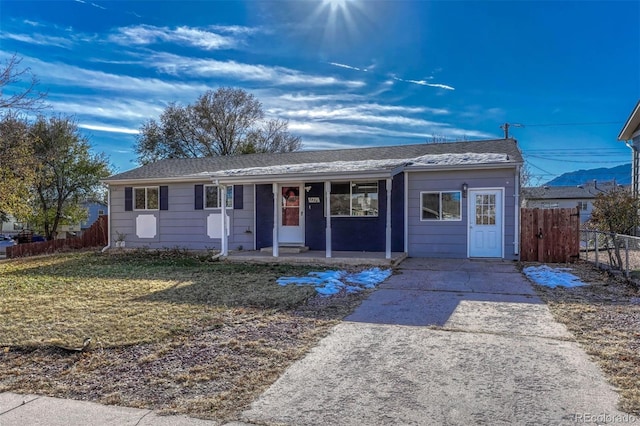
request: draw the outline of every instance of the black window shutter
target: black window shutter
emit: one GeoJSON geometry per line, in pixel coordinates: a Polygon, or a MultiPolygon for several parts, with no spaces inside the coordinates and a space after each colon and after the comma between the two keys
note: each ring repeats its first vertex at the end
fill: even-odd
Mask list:
{"type": "Polygon", "coordinates": [[[161,186],[159,187],[160,191],[159,192],[160,210],[168,210],[168,186],[161,186]]]}
{"type": "Polygon", "coordinates": [[[233,190],[233,203],[234,209],[242,210],[243,208],[243,190],[244,186],[242,185],[234,185],[233,190]]]}
{"type": "Polygon", "coordinates": [[[125,194],[125,211],[132,211],[133,209],[133,194],[132,187],[126,187],[124,188],[125,194]]]}
{"type": "Polygon", "coordinates": [[[195,185],[194,194],[194,209],[197,210],[202,210],[203,208],[203,185],[195,185]]]}

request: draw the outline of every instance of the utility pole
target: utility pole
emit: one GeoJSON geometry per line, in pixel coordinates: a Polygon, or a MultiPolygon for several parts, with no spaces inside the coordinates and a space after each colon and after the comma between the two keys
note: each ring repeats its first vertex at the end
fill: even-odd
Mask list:
{"type": "Polygon", "coordinates": [[[509,124],[511,123],[503,123],[505,124],[499,126],[500,128],[504,130],[504,139],[508,139],[509,137],[509,128],[512,127],[516,127],[523,128],[524,126],[523,124],[517,123],[509,124]]]}

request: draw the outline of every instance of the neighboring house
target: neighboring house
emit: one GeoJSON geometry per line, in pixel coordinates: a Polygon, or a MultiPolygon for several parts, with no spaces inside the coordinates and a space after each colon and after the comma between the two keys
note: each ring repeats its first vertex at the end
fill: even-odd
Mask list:
{"type": "Polygon", "coordinates": [[[617,186],[615,182],[599,183],[595,181],[591,183],[575,186],[554,186],[532,187],[522,188],[522,206],[528,208],[574,208],[578,207],[580,210],[580,220],[582,224],[590,219],[594,201],[599,193],[607,192],[617,186]]]}
{"type": "Polygon", "coordinates": [[[126,247],[218,249],[225,255],[231,250],[258,250],[271,247],[275,257],[283,246],[305,246],[312,250],[323,250],[329,258],[334,251],[383,252],[388,259],[393,252],[406,252],[409,256],[458,258],[477,257],[518,259],[519,243],[519,173],[523,160],[515,139],[485,141],[408,145],[336,150],[304,151],[276,154],[258,154],[190,159],[167,159],[112,176],[105,180],[109,193],[110,246],[115,246],[116,236],[125,235],[126,247]]]}
{"type": "Polygon", "coordinates": [[[0,234],[7,235],[13,235],[25,229],[24,223],[16,221],[16,219],[9,215],[8,220],[0,223],[0,234]]]}
{"type": "Polygon", "coordinates": [[[108,206],[105,202],[98,201],[83,202],[83,207],[87,209],[88,215],[87,220],[81,223],[80,227],[83,231],[91,227],[96,221],[99,217],[108,214],[108,206]]]}
{"type": "Polygon", "coordinates": [[[624,141],[631,150],[632,152],[632,192],[637,195],[639,195],[640,170],[640,157],[639,153],[640,147],[640,100],[639,100],[630,115],[618,136],[618,141],[624,141]]]}

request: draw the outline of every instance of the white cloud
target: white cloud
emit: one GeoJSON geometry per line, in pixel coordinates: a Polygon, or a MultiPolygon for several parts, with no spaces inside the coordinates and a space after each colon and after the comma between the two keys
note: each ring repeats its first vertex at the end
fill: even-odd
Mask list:
{"type": "Polygon", "coordinates": [[[134,135],[139,133],[138,129],[133,129],[121,127],[111,126],[99,124],[78,124],[78,127],[89,130],[105,132],[111,133],[130,134],[134,135]]]}
{"type": "Polygon", "coordinates": [[[91,96],[74,96],[68,95],[62,100],[56,100],[50,98],[48,102],[55,111],[63,111],[67,114],[95,118],[106,119],[111,121],[115,120],[128,123],[134,123],[138,126],[148,119],[158,117],[164,109],[165,105],[157,104],[147,101],[131,99],[114,99],[113,97],[91,96]]]}
{"type": "Polygon", "coordinates": [[[427,81],[423,80],[416,80],[404,79],[396,77],[391,77],[395,80],[419,85],[439,88],[449,90],[455,90],[455,88],[451,86],[443,84],[435,83],[428,83],[427,81]]]}
{"type": "Polygon", "coordinates": [[[309,109],[275,109],[267,111],[273,115],[290,119],[298,119],[332,121],[345,121],[384,125],[392,125],[418,127],[447,126],[447,124],[425,120],[420,118],[413,118],[402,115],[394,114],[395,113],[401,113],[412,114],[424,112],[425,108],[417,107],[389,106],[376,104],[364,104],[348,107],[332,106],[328,105],[309,109]],[[385,115],[391,113],[393,115],[385,115]]]}
{"type": "Polygon", "coordinates": [[[60,37],[40,34],[39,33],[33,34],[17,34],[5,32],[0,34],[0,38],[13,40],[28,44],[50,46],[55,46],[65,48],[69,48],[73,45],[73,41],[67,38],[60,37]]]}
{"type": "Polygon", "coordinates": [[[362,69],[357,67],[351,66],[344,64],[332,62],[329,62],[329,64],[337,67],[353,70],[361,71],[365,72],[367,71],[366,69],[362,69]]]}
{"type": "MultiPolygon", "coordinates": [[[[31,57],[24,57],[23,65],[31,67],[35,75],[46,76],[47,83],[78,88],[79,87],[95,90],[148,96],[152,96],[158,101],[171,101],[194,98],[208,90],[209,86],[203,84],[179,82],[172,82],[155,78],[140,78],[97,71],[60,63],[45,62],[31,57]]],[[[11,56],[5,52],[0,52],[0,56],[4,55],[11,56]]]]}
{"type": "Polygon", "coordinates": [[[354,80],[341,80],[334,77],[329,77],[307,74],[293,69],[277,66],[271,66],[247,64],[234,61],[220,61],[212,59],[203,59],[180,56],[167,53],[159,53],[151,56],[145,63],[167,74],[179,76],[206,77],[210,78],[221,77],[241,81],[267,82],[273,85],[333,86],[340,86],[354,88],[365,86],[363,82],[354,80]]]}
{"type": "Polygon", "coordinates": [[[119,28],[117,33],[110,36],[109,40],[118,44],[125,45],[147,45],[162,42],[174,43],[202,48],[208,50],[228,49],[236,47],[239,44],[239,40],[212,32],[196,28],[184,26],[180,26],[173,29],[166,27],[158,27],[150,25],[139,25],[119,28]]]}
{"type": "Polygon", "coordinates": [[[38,27],[43,25],[39,23],[28,19],[26,19],[22,22],[33,27],[38,27]]]}

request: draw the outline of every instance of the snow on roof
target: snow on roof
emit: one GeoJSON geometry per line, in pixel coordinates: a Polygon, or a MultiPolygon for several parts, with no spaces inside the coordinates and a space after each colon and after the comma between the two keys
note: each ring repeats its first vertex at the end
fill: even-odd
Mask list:
{"type": "Polygon", "coordinates": [[[223,170],[209,174],[214,177],[249,176],[258,175],[302,174],[313,173],[317,174],[324,173],[332,173],[362,171],[382,171],[404,166],[417,167],[470,165],[509,162],[509,156],[505,154],[489,153],[468,153],[456,154],[450,153],[448,154],[432,154],[406,159],[368,160],[352,161],[341,161],[284,165],[223,170]]]}

